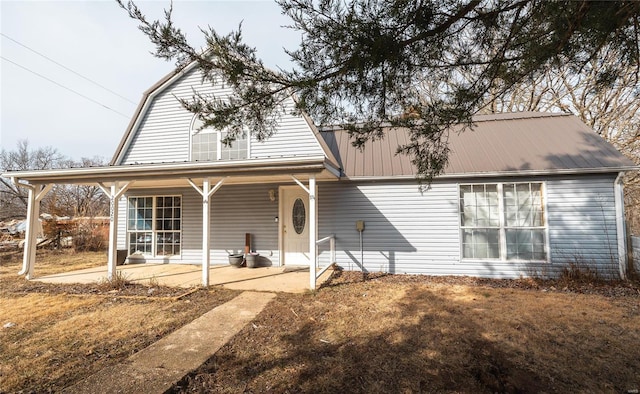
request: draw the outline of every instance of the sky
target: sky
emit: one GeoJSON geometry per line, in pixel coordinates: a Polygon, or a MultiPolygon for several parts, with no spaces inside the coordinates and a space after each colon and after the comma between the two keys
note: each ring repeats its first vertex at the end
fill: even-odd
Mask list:
{"type": "MultiPolygon", "coordinates": [[[[19,140],[27,140],[31,148],[53,147],[65,156],[74,159],[100,157],[110,160],[144,92],[173,69],[176,64],[153,57],[154,47],[132,19],[113,1],[0,1],[0,134],[0,149],[14,150],[19,140]],[[54,61],[47,60],[34,51],[54,61]]],[[[257,48],[259,55],[268,67],[288,67],[288,59],[283,48],[295,49],[300,40],[300,34],[284,27],[290,22],[273,1],[218,1],[212,0],[190,1],[173,0],[173,20],[186,34],[192,45],[199,49],[205,43],[200,29],[210,26],[220,33],[228,33],[241,23],[245,42],[257,48]]],[[[164,9],[170,6],[169,0],[136,1],[147,17],[157,19],[162,17],[164,9]]]]}

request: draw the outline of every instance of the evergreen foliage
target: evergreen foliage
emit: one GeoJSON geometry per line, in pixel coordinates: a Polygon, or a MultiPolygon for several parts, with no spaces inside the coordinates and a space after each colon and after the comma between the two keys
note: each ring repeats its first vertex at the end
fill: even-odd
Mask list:
{"type": "Polygon", "coordinates": [[[229,97],[195,95],[191,100],[182,100],[185,108],[200,115],[204,125],[230,129],[227,143],[248,130],[261,140],[273,135],[278,119],[287,111],[283,101],[292,94],[296,97],[297,109],[305,111],[320,125],[338,124],[350,131],[354,145],[363,147],[371,139],[384,138],[385,127],[407,127],[411,134],[410,142],[398,148],[398,153],[410,155],[419,172],[419,179],[428,183],[446,167],[448,154],[447,133],[453,124],[472,125],[472,116],[485,105],[488,97],[499,97],[513,87],[559,66],[568,67],[577,74],[605,48],[619,60],[598,71],[597,86],[607,86],[624,74],[640,73],[640,1],[460,0],[421,0],[407,1],[364,0],[352,1],[330,0],[278,0],[283,13],[291,18],[291,27],[303,35],[299,48],[287,52],[295,65],[291,70],[271,70],[265,67],[253,48],[243,41],[240,26],[237,31],[222,36],[212,28],[204,31],[208,48],[202,53],[190,46],[184,34],[171,20],[171,9],[167,10],[163,21],[148,21],[135,3],[118,1],[156,46],[155,56],[176,62],[179,68],[195,60],[203,71],[205,80],[232,88],[234,95],[229,97]]]}

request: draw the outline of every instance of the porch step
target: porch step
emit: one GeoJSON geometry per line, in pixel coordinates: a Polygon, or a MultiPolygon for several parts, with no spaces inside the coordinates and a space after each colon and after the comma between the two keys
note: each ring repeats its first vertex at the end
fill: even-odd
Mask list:
{"type": "Polygon", "coordinates": [[[259,313],[275,297],[275,293],[268,293],[245,291],[230,301],[217,307],[155,343],[128,358],[124,363],[106,368],[66,389],[62,393],[163,393],[187,374],[197,368],[212,356],[259,313]]]}

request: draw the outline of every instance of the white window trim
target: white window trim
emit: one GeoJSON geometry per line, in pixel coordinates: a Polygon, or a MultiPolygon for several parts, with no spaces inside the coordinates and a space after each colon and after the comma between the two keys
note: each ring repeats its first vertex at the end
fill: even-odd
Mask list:
{"type": "MultiPolygon", "coordinates": [[[[204,133],[218,134],[217,143],[217,156],[216,160],[221,160],[222,150],[224,146],[221,140],[220,135],[225,130],[218,130],[211,128],[205,128],[199,131],[194,128],[194,125],[197,118],[197,115],[192,118],[189,129],[189,161],[193,161],[193,136],[197,134],[204,133]]],[[[247,148],[247,159],[251,158],[251,135],[247,130],[246,134],[247,148]]]]}
{"type": "Polygon", "coordinates": [[[139,232],[151,232],[152,234],[151,246],[152,254],[143,254],[143,256],[151,258],[169,258],[180,259],[182,258],[183,246],[183,205],[184,197],[180,194],[163,194],[161,195],[130,195],[126,196],[126,219],[125,223],[126,235],[126,245],[127,253],[130,253],[130,239],[129,234],[139,232]],[[157,230],[156,223],[157,215],[156,210],[158,197],[180,197],[180,230],[171,230],[171,232],[178,232],[180,236],[180,253],[171,255],[157,255],[157,232],[161,231],[168,232],[165,230],[157,230]],[[129,230],[129,198],[152,198],[152,226],[151,230],[129,230]]]}
{"type": "Polygon", "coordinates": [[[473,182],[457,183],[457,196],[459,239],[459,251],[460,261],[465,262],[485,262],[498,261],[508,263],[551,263],[549,240],[550,240],[549,232],[547,201],[547,183],[543,181],[500,181],[498,182],[473,182]],[[542,199],[544,235],[545,243],[544,247],[546,259],[542,260],[537,260],[507,259],[506,228],[504,206],[503,184],[541,184],[541,193],[542,199]],[[464,258],[463,231],[468,227],[462,226],[461,221],[462,214],[460,206],[460,187],[466,185],[497,185],[498,198],[499,220],[500,229],[499,230],[500,244],[499,259],[489,258],[484,259],[478,258],[464,258]]]}

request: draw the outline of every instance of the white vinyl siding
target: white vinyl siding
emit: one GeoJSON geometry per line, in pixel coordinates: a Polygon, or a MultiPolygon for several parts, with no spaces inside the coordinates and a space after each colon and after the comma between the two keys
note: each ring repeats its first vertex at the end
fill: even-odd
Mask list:
{"type": "Polygon", "coordinates": [[[127,250],[127,241],[126,237],[127,229],[127,197],[121,197],[118,201],[118,207],[117,230],[117,250],[127,250]]]}
{"type": "MultiPolygon", "coordinates": [[[[533,211],[534,223],[547,222],[547,256],[541,260],[480,259],[461,259],[461,247],[459,193],[455,183],[442,181],[433,183],[430,189],[421,194],[415,181],[397,182],[386,181],[364,183],[344,182],[319,184],[319,239],[332,233],[336,235],[337,263],[348,270],[382,271],[386,272],[440,275],[465,275],[500,278],[515,278],[532,275],[555,276],[576,259],[596,268],[603,275],[615,275],[617,271],[617,242],[613,188],[614,177],[604,175],[570,178],[552,177],[544,180],[542,207],[533,211]],[[362,257],[359,244],[359,234],[355,227],[356,220],[365,220],[362,257]]],[[[502,179],[492,183],[513,184],[542,183],[540,179],[522,179],[517,182],[502,179]]],[[[526,220],[515,215],[511,218],[525,224],[526,220]]],[[[324,247],[319,258],[326,259],[324,247]]],[[[493,220],[493,213],[488,213],[489,223],[493,220]]],[[[536,232],[538,225],[532,227],[536,232]]]]}
{"type": "MultiPolygon", "coordinates": [[[[231,93],[230,89],[219,86],[202,85],[201,72],[195,68],[182,76],[152,98],[145,113],[140,114],[141,119],[137,128],[133,130],[131,140],[119,164],[174,162],[182,162],[190,160],[191,142],[190,133],[193,114],[182,107],[177,98],[191,99],[194,90],[204,94],[215,93],[217,97],[223,98],[231,93]]],[[[259,142],[252,136],[249,142],[251,158],[285,157],[321,155],[324,153],[307,122],[302,116],[292,115],[289,111],[294,109],[293,99],[286,100],[288,111],[280,120],[276,133],[265,141],[259,142]]]]}
{"type": "Polygon", "coordinates": [[[562,267],[570,263],[578,262],[596,269],[603,275],[618,276],[618,270],[617,233],[614,194],[614,185],[615,175],[602,175],[600,176],[586,176],[574,178],[563,177],[547,182],[547,219],[549,227],[549,239],[551,259],[556,267],[562,267]]]}
{"type": "MultiPolygon", "coordinates": [[[[318,183],[318,239],[335,234],[337,263],[345,269],[378,272],[442,275],[465,275],[500,278],[514,278],[531,275],[555,276],[571,262],[577,259],[598,269],[600,273],[615,275],[617,271],[617,239],[613,184],[615,175],[519,179],[498,179],[490,183],[515,184],[544,183],[544,203],[540,214],[546,216],[548,261],[461,259],[460,196],[457,182],[435,180],[430,189],[421,193],[415,181],[351,182],[347,180],[318,183]],[[356,224],[357,219],[365,221],[362,251],[356,224]]],[[[264,259],[261,263],[277,265],[279,261],[278,240],[279,225],[274,219],[279,215],[277,190],[280,184],[260,184],[256,185],[223,185],[211,198],[211,264],[227,264],[227,254],[244,250],[244,233],[252,233],[254,247],[264,259]],[[271,189],[275,192],[275,202],[270,197],[271,189]]],[[[189,187],[175,189],[131,190],[126,195],[182,195],[182,256],[147,258],[147,261],[171,261],[201,264],[202,197],[189,187]]],[[[125,247],[126,199],[120,202],[118,249],[125,247]]],[[[324,265],[328,260],[328,250],[324,244],[320,249],[319,259],[324,265]]],[[[508,219],[526,223],[520,212],[508,219]]]]}
{"type": "MultiPolygon", "coordinates": [[[[137,129],[133,129],[133,137],[129,146],[125,153],[121,164],[170,162],[180,162],[187,161],[189,157],[189,132],[193,114],[182,107],[177,98],[190,99],[193,95],[194,89],[205,94],[214,92],[214,88],[202,84],[200,72],[195,68],[154,96],[146,112],[141,114],[142,118],[137,129]]],[[[229,90],[215,89],[217,94],[229,93],[229,90]]]]}
{"type": "MultiPolygon", "coordinates": [[[[381,271],[394,273],[451,274],[463,274],[462,267],[456,265],[460,258],[458,217],[456,184],[435,182],[429,190],[422,193],[414,180],[398,182],[361,183],[343,182],[319,183],[318,190],[319,222],[318,238],[322,238],[331,234],[336,235],[337,263],[348,270],[381,271]],[[362,251],[356,223],[359,219],[365,221],[365,229],[362,234],[363,246],[362,251]]],[[[327,249],[323,247],[320,254],[320,261],[326,261],[327,249]]]]}
{"type": "MultiPolygon", "coordinates": [[[[251,139],[251,158],[258,158],[281,157],[324,155],[324,152],[306,120],[301,116],[296,116],[288,114],[283,116],[279,121],[278,129],[276,133],[264,141],[258,141],[254,138],[251,139]]],[[[290,98],[286,100],[287,112],[294,111],[294,100],[290,98]]]]}

